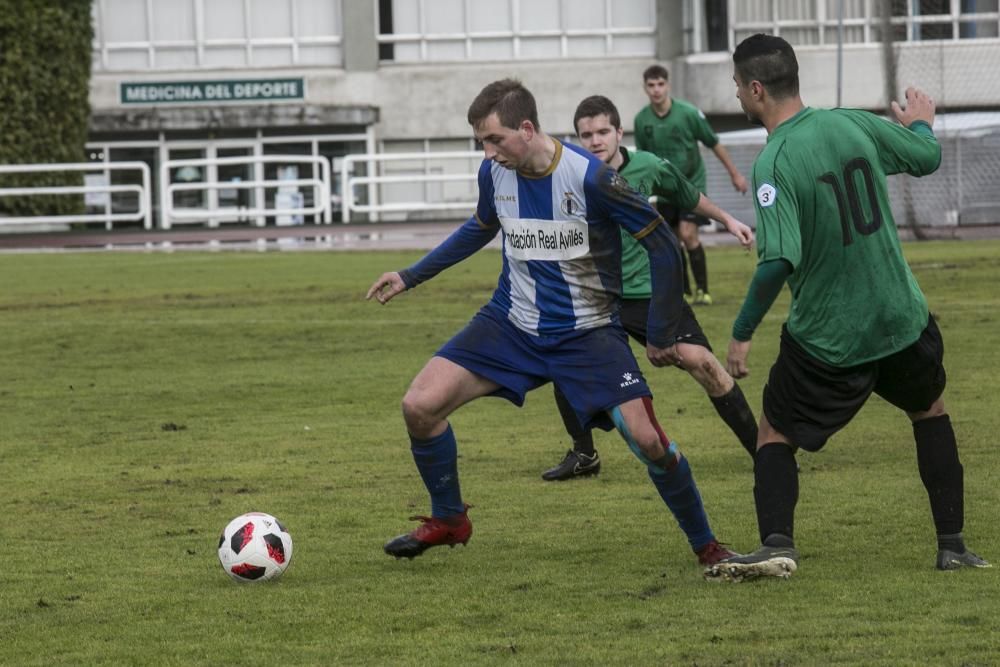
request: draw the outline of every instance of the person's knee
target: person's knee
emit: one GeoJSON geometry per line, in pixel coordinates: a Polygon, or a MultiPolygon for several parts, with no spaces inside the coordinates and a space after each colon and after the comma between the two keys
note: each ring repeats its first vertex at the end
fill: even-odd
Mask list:
{"type": "Polygon", "coordinates": [[[633,433],[636,445],[645,457],[651,461],[656,461],[662,458],[666,452],[666,444],[662,442],[656,430],[650,425],[644,425],[635,429],[636,433],[633,433]]]}
{"type": "Polygon", "coordinates": [[[697,345],[678,345],[682,360],[682,366],[703,388],[709,396],[717,397],[725,395],[733,388],[734,381],[711,351],[704,347],[697,345]]]}
{"type": "Polygon", "coordinates": [[[682,223],[680,231],[681,239],[686,249],[690,251],[698,247],[699,243],[697,225],[693,223],[682,223]]]}
{"type": "Polygon", "coordinates": [[[912,422],[918,422],[923,420],[941,416],[947,414],[943,399],[940,396],[926,411],[912,412],[906,412],[912,422]]]}
{"type": "Polygon", "coordinates": [[[632,416],[627,418],[619,406],[609,412],[613,422],[621,435],[635,455],[646,464],[659,460],[663,457],[669,444],[663,442],[658,429],[648,416],[639,416],[632,412],[632,416]]]}
{"type": "Polygon", "coordinates": [[[407,430],[410,434],[416,437],[427,437],[440,419],[433,407],[424,394],[411,388],[403,398],[401,406],[403,415],[407,430]]]}

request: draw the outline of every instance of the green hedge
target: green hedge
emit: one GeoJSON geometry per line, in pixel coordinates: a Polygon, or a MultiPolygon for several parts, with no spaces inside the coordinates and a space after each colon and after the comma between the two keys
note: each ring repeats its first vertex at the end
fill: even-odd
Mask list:
{"type": "MultiPolygon", "coordinates": [[[[84,162],[89,116],[89,85],[93,33],[90,0],[0,0],[0,143],[0,164],[84,162]]],[[[83,197],[79,195],[0,197],[0,215],[62,215],[83,213],[83,197]]],[[[81,173],[0,175],[0,187],[83,184],[81,173]]]]}

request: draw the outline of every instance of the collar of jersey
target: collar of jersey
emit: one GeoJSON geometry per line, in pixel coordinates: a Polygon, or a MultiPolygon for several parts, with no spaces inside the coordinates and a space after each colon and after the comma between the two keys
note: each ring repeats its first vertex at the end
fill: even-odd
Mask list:
{"type": "Polygon", "coordinates": [[[795,125],[812,111],[812,107],[804,107],[792,117],[784,121],[775,128],[768,136],[767,141],[770,142],[776,136],[795,125]]]}
{"type": "Polygon", "coordinates": [[[648,105],[654,117],[660,120],[666,119],[672,112],[676,101],[675,99],[671,97],[671,102],[670,106],[665,114],[661,115],[655,109],[652,104],[648,105]]]}
{"type": "Polygon", "coordinates": [[[555,170],[559,163],[563,149],[562,143],[558,140],[552,137],[555,145],[555,149],[553,158],[547,169],[541,175],[530,175],[518,170],[518,176],[529,179],[541,179],[550,176],[555,170]]]}
{"type": "Polygon", "coordinates": [[[619,150],[623,158],[622,164],[617,170],[619,173],[624,170],[627,166],[631,158],[629,151],[623,146],[619,146],[619,150]]]}

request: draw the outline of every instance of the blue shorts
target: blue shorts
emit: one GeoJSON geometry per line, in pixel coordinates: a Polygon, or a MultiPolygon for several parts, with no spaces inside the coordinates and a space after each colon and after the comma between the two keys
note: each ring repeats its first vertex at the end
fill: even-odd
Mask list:
{"type": "Polygon", "coordinates": [[[500,388],[491,395],[502,397],[522,407],[527,392],[551,381],[557,385],[572,405],[582,425],[611,431],[614,427],[606,411],[633,399],[652,396],[629,345],[627,334],[619,325],[612,325],[582,330],[559,336],[537,336],[523,332],[507,320],[498,317],[484,307],[466,327],[440,348],[436,354],[498,384],[500,388]]]}

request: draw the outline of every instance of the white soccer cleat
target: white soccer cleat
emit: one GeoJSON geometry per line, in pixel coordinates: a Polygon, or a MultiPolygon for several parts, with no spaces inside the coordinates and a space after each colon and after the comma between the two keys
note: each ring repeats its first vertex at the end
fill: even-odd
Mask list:
{"type": "Polygon", "coordinates": [[[705,569],[704,576],[706,580],[713,581],[739,583],[762,577],[770,577],[788,579],[797,569],[797,564],[792,558],[784,557],[773,557],[763,561],[745,563],[725,561],[705,569]]]}

